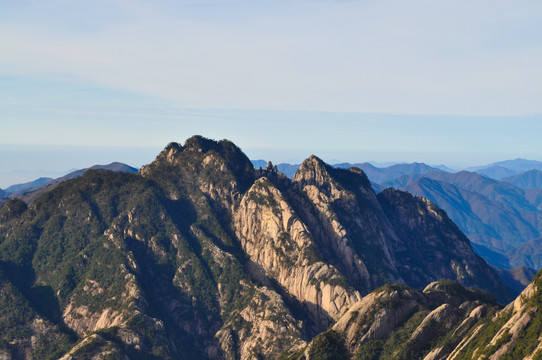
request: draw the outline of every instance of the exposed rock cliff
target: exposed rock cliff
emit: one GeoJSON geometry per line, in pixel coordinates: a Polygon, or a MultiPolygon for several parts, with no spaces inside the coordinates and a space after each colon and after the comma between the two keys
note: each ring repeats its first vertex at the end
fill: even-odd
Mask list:
{"type": "MultiPolygon", "coordinates": [[[[448,280],[432,283],[422,292],[403,286],[394,285],[384,287],[366,296],[337,321],[333,328],[336,333],[335,341],[348,349],[344,358],[381,360],[388,359],[460,360],[489,359],[493,360],[538,359],[542,358],[542,316],[540,312],[542,302],[541,271],[534,279],[518,298],[503,308],[496,305],[489,294],[463,287],[457,283],[448,280]]],[[[333,351],[322,351],[332,346],[322,347],[316,338],[302,351],[290,352],[286,359],[312,359],[317,351],[318,358],[335,359],[333,351]]]]}
{"type": "MultiPolygon", "coordinates": [[[[369,294],[356,304],[332,327],[339,334],[348,351],[347,358],[364,359],[409,359],[422,358],[426,360],[447,358],[465,335],[474,328],[482,317],[489,313],[494,314],[498,309],[487,294],[463,288],[458,282],[442,281],[429,285],[423,292],[401,285],[388,285],[369,294]]],[[[314,343],[310,343],[300,358],[312,359],[314,354],[314,343]]]]}
{"type": "Polygon", "coordinates": [[[244,251],[249,255],[252,261],[262,267],[268,276],[274,279],[299,301],[307,304],[306,308],[321,327],[325,329],[334,320],[338,319],[342,312],[360,299],[360,295],[349,286],[345,278],[332,266],[322,261],[309,231],[300,220],[278,189],[273,186],[267,178],[263,177],[256,181],[243,197],[233,218],[233,222],[244,251]]]}
{"type": "Polygon", "coordinates": [[[408,193],[389,188],[378,194],[378,198],[386,215],[398,235],[395,239],[401,239],[393,244],[394,254],[397,259],[398,268],[401,275],[407,284],[420,288],[429,282],[441,278],[454,279],[467,286],[475,286],[491,292],[497,296],[503,303],[512,300],[511,293],[501,282],[495,271],[480,257],[474,253],[468,239],[448,217],[445,212],[425,198],[414,197],[408,193]]]}
{"type": "Polygon", "coordinates": [[[451,359],[466,359],[485,358],[493,360],[504,359],[538,359],[542,357],[542,315],[540,311],[542,300],[541,273],[539,272],[533,280],[515,301],[511,303],[491,318],[480,324],[475,333],[464,339],[452,355],[451,359]]]}
{"type": "Polygon", "coordinates": [[[356,285],[362,292],[366,293],[384,283],[402,281],[398,277],[389,247],[390,240],[394,235],[381,212],[375,195],[366,176],[359,170],[354,169],[351,171],[331,168],[314,155],[304,161],[294,176],[293,184],[304,193],[310,202],[310,207],[302,206],[307,223],[315,227],[314,234],[328,261],[335,265],[346,275],[350,282],[356,285]]]}

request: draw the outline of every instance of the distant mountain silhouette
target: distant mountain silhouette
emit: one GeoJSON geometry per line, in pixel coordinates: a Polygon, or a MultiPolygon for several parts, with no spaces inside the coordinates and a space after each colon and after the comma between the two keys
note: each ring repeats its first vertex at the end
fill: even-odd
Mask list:
{"type": "Polygon", "coordinates": [[[494,166],[486,168],[477,170],[475,172],[484,176],[494,179],[499,180],[505,177],[506,177],[517,174],[517,171],[507,168],[500,166],[494,166]]]}
{"type": "Polygon", "coordinates": [[[526,189],[533,188],[542,188],[542,171],[534,169],[522,173],[507,177],[501,179],[502,181],[510,183],[518,187],[526,189]]]}
{"type": "Polygon", "coordinates": [[[481,166],[476,166],[465,169],[469,171],[479,172],[482,170],[492,168],[494,167],[503,168],[514,171],[516,174],[519,173],[535,169],[542,170],[542,162],[535,160],[529,160],[518,158],[518,159],[501,161],[481,166]]]}
{"type": "Polygon", "coordinates": [[[432,167],[446,172],[453,173],[457,171],[443,164],[439,164],[441,165],[429,165],[432,167]]]}
{"type": "MultiPolygon", "coordinates": [[[[74,171],[61,177],[53,179],[49,178],[40,178],[26,183],[13,185],[5,189],[5,197],[21,197],[25,202],[30,203],[41,194],[52,189],[65,180],[76,178],[82,175],[89,170],[107,170],[119,172],[135,173],[139,170],[135,168],[120,162],[114,162],[106,165],[95,165],[91,167],[74,171]]],[[[0,204],[1,207],[4,204],[0,204]]]]}
{"type": "Polygon", "coordinates": [[[267,163],[267,161],[262,159],[258,159],[260,160],[251,160],[251,162],[253,165],[255,169],[257,169],[262,168],[262,169],[266,167],[267,163]]]}
{"type": "Polygon", "coordinates": [[[34,188],[39,186],[52,180],[54,180],[52,178],[48,177],[41,177],[37,179],[32,181],[20,184],[13,185],[9,187],[4,190],[7,194],[13,194],[16,196],[21,190],[34,188]]]}
{"type": "Polygon", "coordinates": [[[534,269],[538,269],[542,268],[542,238],[537,238],[524,243],[514,249],[511,250],[506,254],[512,266],[523,265],[529,266],[534,269]]]}
{"type": "Polygon", "coordinates": [[[364,171],[370,180],[375,183],[381,183],[392,180],[404,175],[421,174],[425,174],[433,172],[444,172],[444,171],[426,164],[417,162],[408,164],[398,164],[383,168],[377,167],[366,162],[367,163],[345,163],[333,164],[334,167],[347,169],[351,167],[356,167],[364,171]]]}
{"type": "Polygon", "coordinates": [[[423,177],[401,188],[415,195],[426,197],[445,210],[452,220],[469,236],[472,241],[498,251],[503,252],[521,244],[526,239],[531,239],[539,236],[540,232],[536,222],[531,223],[526,220],[528,212],[539,212],[528,203],[526,199],[519,194],[511,193],[505,193],[500,199],[489,192],[500,193],[502,189],[484,191],[478,183],[466,188],[465,184],[452,178],[445,181],[423,177]],[[520,211],[522,207],[524,211],[520,211]]]}
{"type": "MultiPolygon", "coordinates": [[[[499,181],[485,177],[479,174],[467,171],[461,171],[456,173],[433,172],[423,175],[425,177],[437,180],[444,181],[469,191],[478,193],[483,195],[489,199],[502,204],[513,206],[515,209],[523,211],[537,211],[537,204],[531,203],[529,200],[525,190],[514,186],[508,183],[499,181]]],[[[421,175],[415,175],[408,177],[401,177],[392,181],[381,184],[385,186],[399,187],[404,186],[422,177],[421,175]]]]}
{"type": "Polygon", "coordinates": [[[389,186],[410,192],[415,195],[426,197],[445,210],[450,217],[469,237],[473,243],[475,251],[496,267],[508,268],[519,265],[533,266],[531,262],[509,261],[507,252],[531,239],[542,237],[542,189],[521,189],[507,182],[494,180],[476,173],[465,171],[456,173],[433,172],[423,175],[418,174],[404,175],[396,179],[380,184],[385,187],[389,186]]]}
{"type": "Polygon", "coordinates": [[[497,269],[497,272],[503,282],[511,289],[515,292],[521,292],[531,281],[537,272],[530,267],[522,266],[518,266],[511,269],[497,269]]]}

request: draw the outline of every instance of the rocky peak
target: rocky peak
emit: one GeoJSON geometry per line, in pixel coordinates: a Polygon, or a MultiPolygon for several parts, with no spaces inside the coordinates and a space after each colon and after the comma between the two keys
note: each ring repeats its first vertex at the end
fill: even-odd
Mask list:
{"type": "Polygon", "coordinates": [[[254,179],[254,170],[250,161],[240,149],[228,140],[217,141],[208,139],[201,136],[193,136],[185,141],[184,146],[177,143],[170,143],[156,158],[152,163],[141,168],[140,174],[147,178],[151,178],[161,184],[166,190],[170,198],[176,200],[180,198],[183,192],[193,192],[196,188],[224,208],[231,208],[235,199],[250,187],[254,179]]]}
{"type": "Polygon", "coordinates": [[[141,166],[140,173],[144,175],[148,173],[150,169],[153,164],[162,163],[162,162],[170,164],[174,164],[178,154],[182,152],[183,148],[180,144],[175,142],[171,142],[160,152],[152,164],[141,166]]]}
{"type": "Polygon", "coordinates": [[[329,182],[330,178],[329,174],[327,170],[328,167],[321,159],[314,155],[310,155],[310,157],[303,161],[298,170],[294,175],[293,180],[294,183],[298,183],[302,186],[309,185],[321,185],[325,184],[329,182]]]}
{"type": "Polygon", "coordinates": [[[419,309],[426,307],[426,302],[423,295],[417,290],[398,285],[387,285],[376,290],[362,299],[349,309],[336,323],[333,327],[334,330],[344,334],[347,346],[353,355],[363,344],[371,341],[387,339],[391,333],[407,320],[419,309]]]}
{"type": "Polygon", "coordinates": [[[286,175],[279,171],[276,165],[273,165],[271,161],[269,161],[264,169],[261,168],[255,171],[255,178],[258,179],[264,177],[268,179],[271,183],[282,191],[288,192],[287,191],[291,184],[291,181],[286,175]]]}
{"type": "Polygon", "coordinates": [[[317,186],[320,190],[325,192],[329,196],[336,197],[340,192],[345,191],[360,195],[376,205],[376,200],[375,195],[369,180],[364,172],[360,168],[352,167],[346,171],[346,169],[334,168],[323,161],[314,155],[310,155],[300,166],[292,181],[297,184],[299,188],[303,188],[307,186],[317,186]]]}
{"type": "Polygon", "coordinates": [[[529,284],[514,301],[508,305],[509,308],[513,308],[515,311],[519,311],[520,309],[533,308],[538,308],[542,302],[542,271],[539,271],[537,274],[529,284]]]}
{"type": "Polygon", "coordinates": [[[212,149],[218,149],[218,142],[206,138],[199,135],[195,135],[185,140],[185,142],[183,146],[191,151],[206,152],[212,149]]]}
{"type": "Polygon", "coordinates": [[[432,202],[426,198],[422,197],[415,197],[410,193],[389,188],[382,191],[379,195],[380,199],[387,203],[393,203],[401,208],[401,211],[407,214],[418,214],[422,216],[427,215],[441,222],[446,220],[450,221],[444,211],[439,208],[432,202]]]}
{"type": "MultiPolygon", "coordinates": [[[[480,324],[491,320],[499,308],[492,301],[488,302],[475,291],[463,287],[455,282],[440,281],[430,284],[423,292],[399,284],[386,285],[367,295],[349,309],[335,324],[331,329],[339,334],[338,339],[343,339],[349,354],[340,358],[351,359],[423,359],[427,360],[444,359],[464,359],[472,357],[454,357],[454,353],[461,349],[465,340],[471,340],[481,328],[480,324]]],[[[305,353],[305,359],[321,358],[313,355],[316,338],[309,345],[305,353]]],[[[320,346],[318,352],[320,357],[322,351],[320,346]]],[[[330,351],[324,354],[332,355],[330,351]]]]}
{"type": "Polygon", "coordinates": [[[273,171],[273,170],[277,171],[277,166],[273,167],[273,165],[271,161],[268,161],[268,162],[265,168],[266,171],[273,171]]]}
{"type": "Polygon", "coordinates": [[[427,285],[423,291],[427,299],[434,303],[440,304],[444,303],[453,304],[455,307],[466,301],[478,301],[495,305],[496,301],[492,295],[486,292],[479,290],[470,288],[466,288],[456,281],[450,280],[438,280],[427,285]]]}
{"type": "MultiPolygon", "coordinates": [[[[212,153],[224,159],[229,166],[235,171],[239,171],[243,172],[248,169],[253,169],[251,162],[241,150],[234,144],[227,140],[216,141],[197,135],[186,140],[183,146],[175,142],[170,142],[156,158],[154,162],[141,168],[146,169],[151,166],[155,166],[163,162],[171,164],[177,164],[185,160],[182,155],[189,156],[188,153],[197,153],[203,154],[212,153]]],[[[198,156],[194,154],[191,156],[198,156]]]]}
{"type": "Polygon", "coordinates": [[[297,207],[300,212],[314,229],[313,234],[321,246],[323,255],[337,266],[362,293],[366,293],[388,281],[401,281],[398,277],[386,238],[394,236],[381,211],[377,200],[368,180],[361,170],[334,169],[312,154],[300,167],[294,177],[293,182],[305,195],[311,204],[297,207]]]}

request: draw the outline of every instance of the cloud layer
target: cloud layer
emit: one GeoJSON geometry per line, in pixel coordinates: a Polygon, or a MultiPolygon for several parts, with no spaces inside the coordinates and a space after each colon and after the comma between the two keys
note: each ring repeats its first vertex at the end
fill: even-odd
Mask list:
{"type": "Polygon", "coordinates": [[[69,78],[80,83],[142,94],[168,100],[179,106],[195,108],[226,108],[337,111],[421,114],[525,115],[542,112],[542,43],[539,36],[542,32],[542,3],[538,1],[406,1],[395,0],[363,1],[284,1],[191,3],[165,0],[155,1],[35,1],[31,0],[11,3],[0,17],[0,60],[4,75],[42,78],[69,78]]]}

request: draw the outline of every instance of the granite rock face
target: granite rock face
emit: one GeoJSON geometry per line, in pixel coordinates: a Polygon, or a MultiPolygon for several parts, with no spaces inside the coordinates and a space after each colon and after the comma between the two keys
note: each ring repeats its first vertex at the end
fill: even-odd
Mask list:
{"type": "MultiPolygon", "coordinates": [[[[444,359],[448,360],[471,359],[539,359],[542,355],[542,342],[540,335],[542,328],[542,316],[539,311],[542,293],[540,283],[542,274],[538,273],[534,279],[518,298],[505,307],[497,305],[487,293],[465,288],[456,282],[445,280],[429,284],[423,292],[403,286],[395,285],[383,287],[368,295],[356,304],[337,321],[333,327],[337,341],[347,348],[347,355],[342,358],[361,359],[411,359],[416,358],[427,360],[444,359]]],[[[321,358],[322,353],[316,338],[307,347],[301,355],[292,355],[291,359],[311,359],[317,351],[321,358]]],[[[323,356],[333,356],[330,352],[323,356]]]]}

